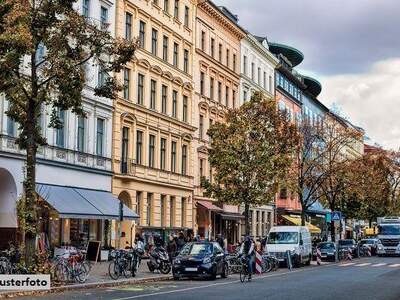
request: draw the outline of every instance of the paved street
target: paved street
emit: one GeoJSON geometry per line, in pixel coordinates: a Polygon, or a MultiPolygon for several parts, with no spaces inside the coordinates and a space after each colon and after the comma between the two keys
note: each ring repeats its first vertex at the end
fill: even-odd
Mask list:
{"type": "Polygon", "coordinates": [[[241,283],[236,274],[225,280],[219,279],[215,281],[185,280],[164,282],[113,288],[68,292],[29,299],[93,299],[127,300],[132,299],[172,300],[183,299],[197,300],[238,299],[317,299],[349,299],[353,300],[360,299],[391,299],[396,300],[400,299],[400,258],[382,258],[374,257],[335,264],[329,264],[321,266],[313,266],[299,269],[289,272],[284,268],[276,272],[254,277],[252,282],[241,283]]]}

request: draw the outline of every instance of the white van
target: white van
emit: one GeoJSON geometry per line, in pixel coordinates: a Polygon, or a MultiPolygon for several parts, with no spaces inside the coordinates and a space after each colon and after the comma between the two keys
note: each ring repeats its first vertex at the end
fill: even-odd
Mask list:
{"type": "Polygon", "coordinates": [[[311,238],[310,233],[308,228],[304,226],[273,226],[270,231],[267,238],[266,249],[265,251],[272,255],[274,255],[281,261],[286,261],[286,251],[290,249],[291,253],[292,263],[297,267],[301,266],[302,264],[309,265],[311,261],[312,257],[312,251],[311,238]]]}

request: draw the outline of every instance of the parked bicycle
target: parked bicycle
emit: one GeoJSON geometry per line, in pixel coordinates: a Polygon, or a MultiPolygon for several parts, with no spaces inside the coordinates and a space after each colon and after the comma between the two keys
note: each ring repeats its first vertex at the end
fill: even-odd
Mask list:
{"type": "Polygon", "coordinates": [[[261,261],[262,272],[265,273],[273,271],[276,271],[279,267],[279,261],[276,257],[272,255],[271,255],[266,254],[262,255],[262,263],[261,261]]]}
{"type": "Polygon", "coordinates": [[[241,264],[240,257],[238,253],[232,253],[234,254],[230,254],[227,256],[228,268],[229,274],[240,273],[241,268],[241,264]]]}
{"type": "Polygon", "coordinates": [[[10,245],[10,247],[7,251],[2,251],[0,255],[0,274],[26,274],[27,272],[26,268],[23,266],[19,265],[20,259],[20,253],[18,249],[12,245],[10,245]]]}
{"type": "Polygon", "coordinates": [[[122,276],[126,277],[130,276],[135,277],[139,268],[141,260],[141,256],[143,255],[143,251],[140,249],[133,248],[135,249],[123,250],[113,250],[111,253],[111,257],[112,259],[109,265],[108,271],[110,276],[113,280],[117,280],[122,276]]]}
{"type": "Polygon", "coordinates": [[[53,272],[56,280],[63,283],[67,282],[71,282],[84,283],[88,278],[91,269],[91,265],[85,258],[85,253],[82,251],[77,251],[79,252],[64,255],[62,256],[57,256],[53,264],[53,272]]]}

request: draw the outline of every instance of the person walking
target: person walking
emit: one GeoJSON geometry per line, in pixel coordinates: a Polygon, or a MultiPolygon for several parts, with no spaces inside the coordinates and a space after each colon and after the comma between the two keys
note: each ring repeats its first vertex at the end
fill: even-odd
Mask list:
{"type": "Polygon", "coordinates": [[[173,258],[175,257],[177,250],[177,245],[176,243],[173,235],[170,235],[169,238],[167,245],[167,250],[171,264],[173,262],[173,258]]]}
{"type": "Polygon", "coordinates": [[[246,236],[244,241],[241,246],[239,253],[241,255],[245,255],[247,258],[248,267],[249,275],[249,281],[250,281],[252,276],[253,270],[253,266],[255,259],[254,255],[255,255],[254,249],[255,251],[255,246],[254,241],[249,237],[251,236],[246,236]]]}
{"type": "Polygon", "coordinates": [[[186,243],[185,238],[183,232],[179,232],[179,235],[177,241],[177,250],[178,252],[182,250],[183,247],[186,243]]]}

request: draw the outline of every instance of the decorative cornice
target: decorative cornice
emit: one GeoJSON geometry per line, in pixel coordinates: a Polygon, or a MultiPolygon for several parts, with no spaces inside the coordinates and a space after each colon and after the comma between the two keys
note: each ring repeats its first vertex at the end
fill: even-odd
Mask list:
{"type": "Polygon", "coordinates": [[[257,52],[263,56],[265,58],[271,63],[275,66],[273,67],[276,68],[278,66],[279,62],[279,60],[267,49],[263,46],[262,45],[254,36],[249,33],[248,33],[245,38],[246,41],[250,43],[250,45],[254,47],[257,52]]]}

